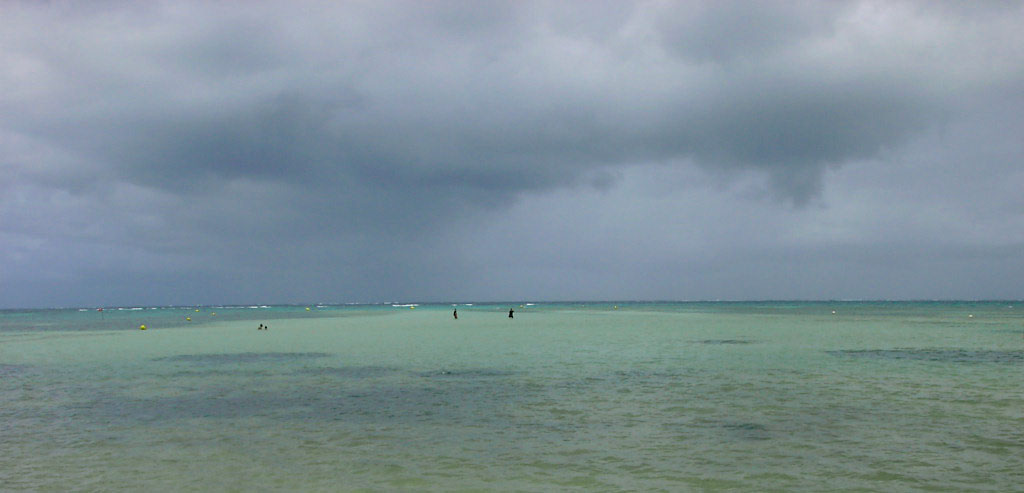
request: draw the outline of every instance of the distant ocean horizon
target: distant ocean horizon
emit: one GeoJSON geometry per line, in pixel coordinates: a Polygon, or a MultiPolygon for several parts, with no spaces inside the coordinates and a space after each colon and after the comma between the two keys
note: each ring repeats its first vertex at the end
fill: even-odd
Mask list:
{"type": "Polygon", "coordinates": [[[151,304],[139,303],[117,304],[30,306],[14,306],[0,307],[0,311],[36,310],[97,309],[129,310],[171,308],[244,308],[248,309],[276,307],[328,307],[394,305],[453,305],[472,304],[491,305],[531,303],[552,304],[683,304],[728,303],[753,304],[762,303],[770,304],[781,303],[983,303],[1024,302],[1024,298],[1019,299],[1007,298],[980,298],[976,299],[942,298],[871,298],[807,299],[767,298],[765,299],[683,299],[679,300],[667,299],[597,299],[593,300],[581,299],[548,300],[542,299],[500,300],[444,300],[438,301],[410,300],[311,302],[210,303],[198,304],[151,304]]]}
{"type": "Polygon", "coordinates": [[[448,491],[452,490],[873,491],[1012,491],[1024,482],[1024,302],[1017,300],[826,300],[716,301],[591,301],[409,302],[90,307],[0,310],[0,490],[147,490],[448,491]]]}

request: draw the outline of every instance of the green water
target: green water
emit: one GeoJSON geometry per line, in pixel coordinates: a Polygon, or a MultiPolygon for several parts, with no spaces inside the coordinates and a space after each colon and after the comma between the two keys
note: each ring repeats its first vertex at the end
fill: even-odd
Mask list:
{"type": "Polygon", "coordinates": [[[1014,303],[776,303],[662,303],[494,305],[459,306],[458,321],[447,305],[407,307],[378,306],[164,309],[1,311],[0,320],[0,490],[450,491],[455,490],[546,491],[1020,491],[1024,482],[1024,305],[1014,303]]]}

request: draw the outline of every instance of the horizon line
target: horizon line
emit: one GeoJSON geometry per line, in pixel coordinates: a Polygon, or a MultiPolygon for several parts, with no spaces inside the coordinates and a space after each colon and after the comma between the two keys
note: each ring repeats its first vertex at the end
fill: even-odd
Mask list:
{"type": "Polygon", "coordinates": [[[533,303],[556,304],[610,304],[619,303],[623,304],[634,303],[640,304],[705,303],[944,303],[956,302],[967,303],[992,303],[1013,302],[1024,303],[1024,299],[996,298],[965,299],[959,298],[910,298],[816,299],[780,299],[702,299],[682,300],[660,299],[649,300],[635,299],[584,300],[580,299],[552,300],[529,299],[513,300],[420,301],[412,300],[390,301],[345,302],[287,303],[223,303],[155,305],[141,304],[107,305],[90,305],[35,307],[0,307],[0,311],[33,310],[95,309],[113,309],[136,308],[148,309],[163,308],[200,308],[205,307],[228,308],[275,307],[286,307],[290,306],[303,307],[370,306],[379,305],[460,305],[473,304],[492,305],[533,303]]]}

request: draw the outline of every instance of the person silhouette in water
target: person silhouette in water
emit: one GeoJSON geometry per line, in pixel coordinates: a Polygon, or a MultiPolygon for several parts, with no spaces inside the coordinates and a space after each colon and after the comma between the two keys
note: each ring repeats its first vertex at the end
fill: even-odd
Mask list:
{"type": "Polygon", "coordinates": [[[514,310],[510,308],[508,318],[513,318],[514,310]]]}
{"type": "Polygon", "coordinates": [[[454,319],[458,319],[457,309],[453,310],[453,315],[454,319]]]}

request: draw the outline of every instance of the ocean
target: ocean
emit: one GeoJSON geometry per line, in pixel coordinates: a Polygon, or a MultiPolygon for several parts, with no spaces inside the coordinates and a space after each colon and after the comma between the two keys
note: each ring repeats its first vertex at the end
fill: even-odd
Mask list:
{"type": "Polygon", "coordinates": [[[1024,302],[821,302],[392,304],[324,306],[142,307],[0,311],[0,491],[1024,491],[1024,302]]]}

